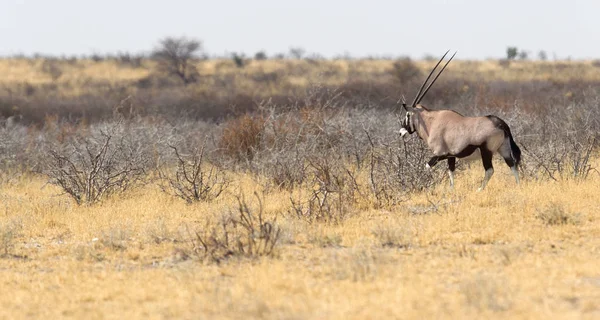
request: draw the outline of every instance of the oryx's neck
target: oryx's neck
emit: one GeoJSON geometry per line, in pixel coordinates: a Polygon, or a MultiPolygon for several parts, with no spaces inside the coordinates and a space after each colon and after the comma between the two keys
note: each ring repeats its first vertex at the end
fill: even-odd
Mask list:
{"type": "Polygon", "coordinates": [[[421,111],[417,113],[417,118],[415,130],[416,130],[419,137],[425,141],[427,141],[429,137],[430,127],[430,125],[432,121],[432,112],[427,110],[421,110],[421,111]]]}

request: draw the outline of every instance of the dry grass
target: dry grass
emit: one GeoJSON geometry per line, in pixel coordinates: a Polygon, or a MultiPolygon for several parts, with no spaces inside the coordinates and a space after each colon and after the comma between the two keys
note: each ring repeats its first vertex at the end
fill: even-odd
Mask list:
{"type": "MultiPolygon", "coordinates": [[[[284,88],[288,86],[305,87],[312,82],[317,82],[323,85],[340,85],[354,78],[365,80],[365,77],[375,79],[393,70],[394,60],[326,60],[322,61],[300,60],[253,60],[246,64],[243,69],[238,68],[232,60],[214,60],[195,62],[201,76],[228,75],[238,76],[240,81],[244,81],[243,75],[251,76],[277,74],[277,86],[284,88]]],[[[63,84],[73,88],[86,86],[90,82],[103,82],[116,84],[139,80],[147,76],[158,68],[153,60],[145,60],[140,67],[125,66],[110,60],[97,62],[83,59],[74,61],[63,60],[51,61],[63,71],[57,79],[53,79],[50,73],[44,71],[45,59],[24,59],[6,58],[0,60],[0,73],[4,75],[0,80],[0,84],[8,85],[25,81],[33,85],[38,85],[54,83],[59,85],[63,84]]],[[[457,78],[476,81],[481,80],[521,81],[540,80],[548,80],[561,82],[589,80],[588,81],[600,80],[600,68],[596,61],[511,61],[508,67],[497,60],[472,61],[468,60],[455,60],[448,67],[449,73],[457,78]]],[[[415,64],[424,72],[428,72],[437,61],[415,60],[415,64]]],[[[211,86],[205,80],[199,86],[211,86]]],[[[244,87],[244,82],[237,82],[237,86],[244,87]]]]}
{"type": "MultiPolygon", "coordinates": [[[[474,192],[484,174],[478,164],[456,176],[457,188],[453,192],[444,184],[411,195],[397,190],[401,197],[380,203],[366,190],[354,190],[356,180],[330,178],[340,168],[326,162],[327,156],[305,159],[277,144],[292,136],[292,140],[327,146],[327,153],[338,153],[331,145],[342,144],[344,127],[313,108],[319,104],[319,88],[347,87],[334,95],[354,94],[351,106],[370,98],[370,84],[388,83],[375,92],[383,101],[403,80],[392,72],[394,60],[251,60],[242,70],[232,60],[199,61],[200,82],[189,85],[139,85],[156,74],[154,61],[143,60],[140,66],[120,64],[117,61],[0,59],[0,89],[8,100],[3,106],[7,116],[28,105],[30,114],[47,114],[36,109],[39,102],[54,104],[57,113],[72,104],[62,105],[63,97],[84,97],[71,105],[88,108],[86,94],[108,98],[89,106],[110,111],[118,107],[134,109],[150,105],[170,105],[163,97],[175,94],[195,108],[214,101],[216,109],[232,105],[234,116],[222,125],[223,134],[215,142],[223,153],[238,160],[235,172],[222,172],[231,184],[217,199],[190,203],[162,192],[154,182],[101,201],[97,206],[79,206],[41,178],[27,173],[0,179],[0,285],[5,293],[0,298],[0,318],[600,318],[600,205],[597,199],[600,177],[597,171],[570,181],[570,175],[557,175],[557,181],[526,181],[516,188],[512,176],[502,163],[486,191],[478,194],[474,192]],[[267,226],[280,232],[273,254],[229,254],[237,243],[217,248],[218,257],[206,258],[200,239],[213,239],[214,246],[225,241],[218,224],[226,220],[232,233],[246,245],[261,242],[267,226]],[[300,201],[325,191],[340,201],[334,219],[312,219],[294,213],[290,198],[300,201]],[[301,98],[285,102],[300,108],[288,118],[275,114],[273,119],[249,114],[262,98],[279,95],[301,98]],[[250,212],[263,212],[268,225],[259,222],[248,233],[232,215],[238,209],[238,195],[245,194],[250,212]],[[273,154],[274,161],[248,171],[241,164],[281,147],[281,152],[273,154]]],[[[511,62],[509,66],[498,61],[455,61],[449,67],[455,80],[505,82],[496,88],[472,90],[458,81],[459,92],[454,95],[499,110],[516,99],[511,95],[512,82],[531,84],[530,93],[543,98],[533,104],[545,105],[546,93],[535,87],[535,80],[558,84],[548,99],[583,96],[581,102],[595,108],[596,94],[585,95],[589,82],[600,81],[600,68],[593,62],[511,62]]],[[[350,165],[352,179],[357,178],[356,188],[369,188],[368,172],[350,165]]],[[[427,71],[435,61],[414,61],[419,70],[427,71]]],[[[458,89],[439,82],[440,93],[458,89]]],[[[55,126],[68,136],[76,127],[55,126]]],[[[6,155],[17,153],[19,144],[7,149],[6,155]]],[[[50,112],[43,123],[53,124],[50,112]]]]}
{"type": "MultiPolygon", "coordinates": [[[[39,178],[26,176],[0,186],[0,228],[8,253],[0,258],[0,284],[4,293],[0,298],[0,318],[292,318],[296,319],[425,318],[599,318],[600,314],[600,208],[597,196],[600,180],[597,176],[584,181],[525,182],[517,189],[507,168],[499,167],[487,190],[481,193],[474,192],[483,174],[477,166],[457,176],[457,188],[452,192],[444,185],[414,196],[409,201],[386,210],[362,209],[336,224],[308,223],[286,214],[290,204],[288,192],[271,191],[264,195],[264,215],[276,219],[283,232],[274,257],[235,258],[216,264],[191,256],[191,230],[199,230],[237,206],[237,191],[250,195],[261,188],[254,177],[232,172],[233,191],[211,202],[188,205],[149,186],[93,207],[79,207],[39,178]],[[561,215],[577,216],[577,223],[549,224],[539,216],[550,204],[561,207],[561,215]]],[[[245,198],[253,209],[258,205],[254,196],[245,198]]]]}
{"type": "MultiPolygon", "coordinates": [[[[421,83],[421,77],[415,75],[428,73],[435,61],[383,60],[250,60],[240,69],[233,61],[216,59],[194,62],[199,74],[187,85],[180,79],[164,73],[157,65],[156,61],[145,59],[135,63],[114,59],[100,61],[59,59],[0,59],[0,121],[10,117],[29,125],[46,126],[49,118],[71,123],[93,123],[117,117],[133,118],[138,117],[161,118],[173,121],[182,117],[198,120],[220,120],[250,112],[255,112],[265,105],[281,107],[306,106],[316,102],[309,97],[337,95],[340,105],[394,109],[401,93],[411,97],[413,90],[421,83]]],[[[507,65],[496,60],[476,61],[457,60],[452,63],[428,96],[426,104],[433,108],[456,106],[459,112],[471,113],[473,108],[483,107],[504,110],[517,107],[528,113],[544,113],[557,104],[593,104],[600,79],[600,68],[597,61],[512,61],[507,65]]]]}

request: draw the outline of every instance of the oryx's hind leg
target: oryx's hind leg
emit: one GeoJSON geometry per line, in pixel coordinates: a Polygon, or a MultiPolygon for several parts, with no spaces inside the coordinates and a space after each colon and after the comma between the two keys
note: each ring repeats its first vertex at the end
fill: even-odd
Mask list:
{"type": "Polygon", "coordinates": [[[477,190],[480,191],[484,190],[488,182],[492,176],[494,172],[492,161],[493,155],[494,154],[485,147],[480,148],[482,160],[485,171],[485,175],[480,188],[477,190]]]}
{"type": "Polygon", "coordinates": [[[500,148],[498,151],[500,154],[504,159],[507,165],[510,167],[513,174],[518,185],[520,182],[518,168],[515,159],[513,159],[512,153],[510,147],[509,141],[507,140],[500,148]]]}
{"type": "Polygon", "coordinates": [[[456,166],[456,158],[454,157],[450,157],[447,159],[448,163],[448,172],[450,183],[450,187],[453,188],[454,186],[454,173],[456,166]]]}

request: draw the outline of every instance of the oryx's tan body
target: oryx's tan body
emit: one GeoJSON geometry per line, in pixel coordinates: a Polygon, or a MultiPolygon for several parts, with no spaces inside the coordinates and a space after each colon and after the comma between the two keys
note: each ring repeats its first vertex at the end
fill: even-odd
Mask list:
{"type": "MultiPolygon", "coordinates": [[[[479,146],[486,145],[489,151],[496,152],[505,140],[505,132],[501,129],[496,127],[494,123],[487,117],[465,117],[453,111],[449,110],[430,111],[425,109],[421,106],[416,107],[421,110],[419,120],[415,121],[417,133],[426,143],[435,156],[454,155],[458,155],[470,146],[479,146]]],[[[464,155],[458,158],[466,157],[470,155],[470,153],[464,155]]]]}

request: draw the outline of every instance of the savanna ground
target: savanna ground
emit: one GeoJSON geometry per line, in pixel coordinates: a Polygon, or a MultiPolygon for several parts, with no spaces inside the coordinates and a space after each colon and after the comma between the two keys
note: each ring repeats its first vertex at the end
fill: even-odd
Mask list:
{"type": "Polygon", "coordinates": [[[400,139],[393,107],[402,92],[410,98],[421,79],[411,74],[431,67],[431,61],[393,61],[253,61],[239,69],[229,61],[198,61],[200,80],[187,86],[155,75],[152,60],[133,66],[107,61],[51,61],[59,71],[53,70],[40,59],[5,59],[0,64],[5,76],[0,97],[3,115],[21,122],[7,121],[1,129],[0,222],[0,282],[4,293],[0,298],[0,318],[287,318],[310,319],[388,318],[600,318],[600,212],[597,146],[600,68],[593,62],[453,62],[428,98],[432,107],[451,106],[470,115],[494,113],[506,119],[523,151],[522,184],[517,187],[508,167],[496,160],[496,173],[485,191],[475,192],[484,174],[479,162],[459,166],[454,190],[449,189],[442,162],[431,173],[423,169],[428,152],[417,138],[400,139]],[[196,168],[204,179],[187,183],[178,172],[196,168]],[[109,193],[97,194],[108,180],[115,188],[109,193]],[[193,185],[208,188],[194,198],[193,185]]]}

